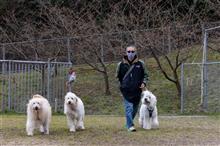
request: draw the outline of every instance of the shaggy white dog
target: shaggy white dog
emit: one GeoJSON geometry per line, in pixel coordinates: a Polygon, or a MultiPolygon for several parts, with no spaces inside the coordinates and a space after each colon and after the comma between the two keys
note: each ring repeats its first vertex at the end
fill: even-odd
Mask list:
{"type": "Polygon", "coordinates": [[[67,120],[68,125],[70,132],[74,132],[79,129],[85,129],[84,126],[84,122],[83,122],[85,114],[84,105],[81,99],[74,94],[75,93],[69,92],[65,95],[64,110],[64,114],[66,114],[67,120]]]}
{"type": "Polygon", "coordinates": [[[45,134],[49,134],[49,127],[51,120],[51,107],[47,99],[41,96],[41,95],[35,94],[32,99],[30,99],[28,104],[27,105],[27,116],[26,129],[27,135],[32,136],[33,136],[33,133],[34,129],[39,128],[40,132],[45,134]]]}
{"type": "Polygon", "coordinates": [[[142,103],[140,109],[139,123],[141,127],[145,129],[158,128],[159,124],[158,120],[158,116],[157,107],[156,108],[157,101],[156,96],[151,93],[151,92],[146,90],[142,92],[142,96],[141,103],[142,103]]]}

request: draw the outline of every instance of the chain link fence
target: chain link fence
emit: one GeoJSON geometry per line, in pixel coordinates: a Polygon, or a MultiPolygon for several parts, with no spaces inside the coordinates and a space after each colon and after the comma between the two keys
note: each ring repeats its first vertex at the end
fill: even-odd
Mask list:
{"type": "Polygon", "coordinates": [[[219,98],[220,90],[220,85],[219,87],[220,81],[219,75],[220,71],[220,62],[212,62],[214,63],[209,63],[205,64],[207,68],[207,83],[206,81],[207,87],[207,96],[205,101],[201,95],[202,91],[202,71],[201,73],[203,64],[202,63],[198,63],[184,64],[182,68],[183,75],[182,86],[182,94],[183,99],[182,100],[181,109],[183,113],[197,113],[201,112],[205,110],[208,112],[220,112],[220,96],[219,98]]]}
{"type": "Polygon", "coordinates": [[[33,95],[34,94],[40,94],[47,98],[51,105],[54,112],[59,112],[63,111],[63,98],[67,90],[65,85],[67,72],[68,68],[72,65],[68,63],[59,62],[27,61],[3,60],[1,60],[0,63],[1,70],[0,74],[1,98],[1,111],[5,111],[26,112],[26,105],[33,95]]]}
{"type": "Polygon", "coordinates": [[[182,65],[182,92],[181,107],[181,111],[187,113],[199,112],[203,111],[210,112],[220,112],[220,99],[219,95],[220,91],[220,85],[219,87],[220,82],[219,78],[220,68],[220,47],[219,49],[220,43],[220,25],[210,24],[204,27],[203,52],[202,63],[186,63],[182,65]]]}

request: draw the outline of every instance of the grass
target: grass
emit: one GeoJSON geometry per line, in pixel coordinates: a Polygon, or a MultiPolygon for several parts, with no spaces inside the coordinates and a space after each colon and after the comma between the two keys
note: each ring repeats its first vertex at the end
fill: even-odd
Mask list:
{"type": "MultiPolygon", "coordinates": [[[[74,133],[70,133],[67,128],[66,123],[66,119],[64,115],[53,115],[52,122],[50,130],[50,135],[41,135],[37,130],[33,137],[26,136],[25,127],[26,116],[21,114],[21,115],[6,115],[2,114],[1,117],[1,124],[2,122],[0,133],[1,131],[2,136],[0,140],[3,145],[29,145],[50,145],[57,146],[80,145],[84,145],[88,146],[93,145],[100,145],[104,146],[113,145],[158,145],[220,145],[220,129],[219,125],[220,121],[220,115],[191,117],[189,116],[170,116],[159,117],[160,128],[156,130],[148,130],[148,131],[138,128],[137,127],[137,132],[133,133],[127,132],[125,128],[125,121],[124,117],[118,116],[86,116],[85,120],[85,124],[86,130],[74,133]]],[[[136,118],[135,123],[138,126],[136,118]]]]}

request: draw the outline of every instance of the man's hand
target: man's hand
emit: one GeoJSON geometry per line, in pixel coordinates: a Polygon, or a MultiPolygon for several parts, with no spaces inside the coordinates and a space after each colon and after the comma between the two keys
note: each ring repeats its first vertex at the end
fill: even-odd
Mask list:
{"type": "Polygon", "coordinates": [[[142,89],[144,89],[146,87],[144,83],[142,83],[140,87],[142,89]]]}

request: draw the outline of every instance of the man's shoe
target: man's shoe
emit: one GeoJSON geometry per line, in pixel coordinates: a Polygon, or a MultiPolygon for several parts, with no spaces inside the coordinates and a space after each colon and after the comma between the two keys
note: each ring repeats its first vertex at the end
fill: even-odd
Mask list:
{"type": "Polygon", "coordinates": [[[136,130],[133,125],[132,127],[128,128],[128,131],[131,132],[135,132],[136,130]]]}

